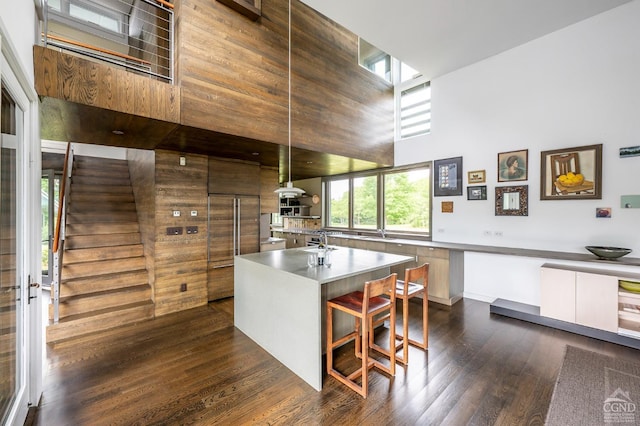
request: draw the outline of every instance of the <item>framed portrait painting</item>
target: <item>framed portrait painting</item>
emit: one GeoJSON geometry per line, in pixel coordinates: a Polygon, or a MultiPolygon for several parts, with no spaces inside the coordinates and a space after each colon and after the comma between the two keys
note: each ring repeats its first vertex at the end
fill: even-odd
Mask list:
{"type": "Polygon", "coordinates": [[[540,200],[587,199],[602,199],[602,144],[560,149],[541,152],[541,183],[540,200]]]}
{"type": "Polygon", "coordinates": [[[434,196],[451,196],[462,195],[463,188],[462,181],[462,157],[456,157],[447,159],[439,160],[434,160],[434,196]]]}
{"type": "Polygon", "coordinates": [[[498,182],[523,181],[528,179],[528,149],[523,150],[499,153],[498,156],[498,182]]]}

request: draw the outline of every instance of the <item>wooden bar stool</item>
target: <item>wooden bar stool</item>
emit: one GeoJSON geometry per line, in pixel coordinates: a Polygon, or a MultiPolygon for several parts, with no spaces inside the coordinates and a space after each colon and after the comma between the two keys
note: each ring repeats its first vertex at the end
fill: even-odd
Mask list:
{"type": "Polygon", "coordinates": [[[328,374],[366,398],[368,391],[368,370],[374,367],[392,376],[395,376],[395,351],[391,351],[389,367],[374,359],[369,357],[369,345],[365,348],[361,347],[373,340],[373,329],[370,329],[371,320],[374,316],[388,311],[391,327],[389,333],[389,348],[395,347],[395,307],[397,274],[394,273],[384,278],[365,282],[364,291],[356,291],[332,299],[327,302],[327,344],[326,353],[328,374]],[[355,352],[357,357],[361,359],[361,367],[352,373],[346,376],[333,367],[333,349],[353,339],[355,340],[355,352]],[[355,317],[355,330],[333,342],[333,309],[349,314],[355,317]],[[361,376],[361,385],[357,384],[356,379],[361,376]],[[389,298],[380,296],[388,294],[389,298]]]}
{"type": "MultiPolygon", "coordinates": [[[[401,347],[403,351],[402,357],[396,356],[397,361],[405,365],[408,365],[408,345],[410,344],[424,350],[428,349],[428,287],[429,265],[427,262],[421,266],[414,268],[409,268],[405,270],[405,281],[397,280],[396,289],[396,298],[402,299],[403,335],[396,334],[396,338],[402,342],[395,347],[397,352],[401,347]],[[408,321],[409,317],[408,312],[410,299],[422,294],[423,305],[422,314],[422,331],[423,333],[422,342],[409,338],[408,321]]],[[[370,328],[372,329],[386,320],[392,320],[388,314],[372,321],[370,328]]],[[[369,345],[374,345],[376,350],[387,353],[385,349],[375,345],[372,340],[369,345]]]]}

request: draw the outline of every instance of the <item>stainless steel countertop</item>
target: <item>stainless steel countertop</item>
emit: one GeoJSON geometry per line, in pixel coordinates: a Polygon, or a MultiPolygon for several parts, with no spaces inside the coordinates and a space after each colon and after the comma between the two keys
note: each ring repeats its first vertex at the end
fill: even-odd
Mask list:
{"type": "Polygon", "coordinates": [[[334,247],[330,252],[332,266],[321,266],[307,267],[307,256],[314,247],[303,247],[292,249],[262,252],[238,256],[235,257],[254,262],[316,281],[322,284],[396,265],[414,260],[414,257],[380,252],[342,247],[334,247]]]}
{"type": "MultiPolygon", "coordinates": [[[[441,248],[451,250],[502,255],[507,255],[562,260],[588,262],[597,265],[612,266],[616,265],[635,266],[640,266],[640,258],[627,256],[613,260],[600,259],[590,253],[581,253],[534,249],[468,244],[441,242],[436,242],[425,240],[393,238],[385,238],[373,236],[361,236],[349,234],[336,234],[329,237],[335,238],[354,239],[359,240],[392,243],[403,245],[411,245],[423,247],[441,248]]],[[[279,232],[300,234],[304,234],[304,231],[276,230],[279,232]]]]}

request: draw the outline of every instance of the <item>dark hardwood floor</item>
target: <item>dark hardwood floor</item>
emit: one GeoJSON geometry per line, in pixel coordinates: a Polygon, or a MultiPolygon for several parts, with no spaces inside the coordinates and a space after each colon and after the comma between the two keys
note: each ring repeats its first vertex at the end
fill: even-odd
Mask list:
{"type": "MultiPolygon", "coordinates": [[[[489,314],[489,304],[465,299],[449,310],[430,304],[430,348],[427,353],[411,347],[408,368],[400,367],[392,380],[377,371],[370,372],[369,396],[366,400],[325,374],[324,390],[316,392],[233,326],[233,298],[207,306],[107,332],[47,347],[48,366],[43,397],[35,418],[35,425],[86,425],[119,424],[133,425],[214,424],[338,424],[415,425],[443,424],[504,425],[543,424],[566,345],[572,345],[635,361],[640,353],[636,350],[508,318],[489,314]]],[[[340,368],[355,366],[351,344],[336,351],[336,361],[340,368]]],[[[411,322],[419,324],[420,305],[411,304],[411,322]]]]}

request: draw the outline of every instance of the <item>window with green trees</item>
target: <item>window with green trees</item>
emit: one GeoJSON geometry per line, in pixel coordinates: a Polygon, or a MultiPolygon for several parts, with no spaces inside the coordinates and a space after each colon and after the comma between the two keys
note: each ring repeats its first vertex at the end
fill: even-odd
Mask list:
{"type": "Polygon", "coordinates": [[[350,183],[348,179],[331,180],[326,187],[329,195],[328,214],[329,219],[327,222],[330,227],[337,227],[344,228],[349,227],[349,206],[350,196],[349,185],[350,183]]]}
{"type": "Polygon", "coordinates": [[[357,229],[383,229],[388,232],[395,232],[401,234],[430,234],[430,204],[431,200],[430,187],[431,174],[428,164],[409,168],[399,168],[371,174],[358,174],[325,180],[329,202],[327,206],[327,227],[357,229]]]}

